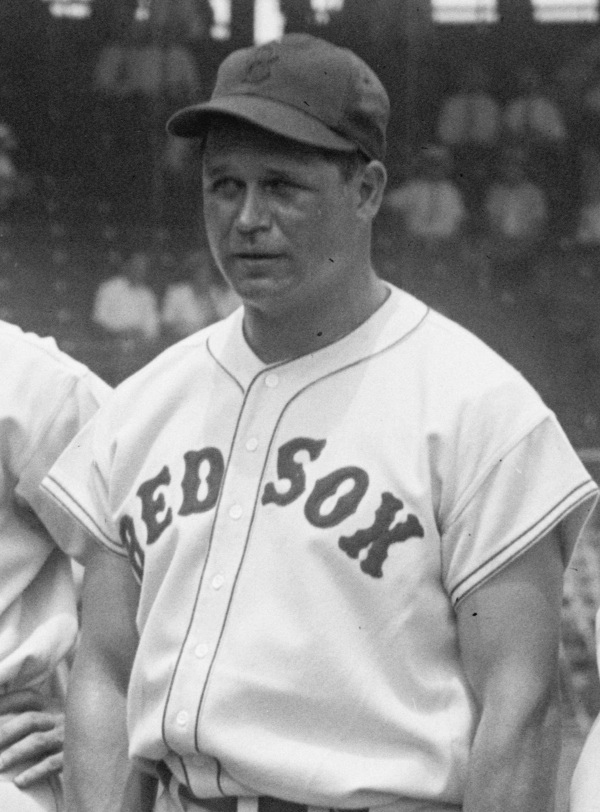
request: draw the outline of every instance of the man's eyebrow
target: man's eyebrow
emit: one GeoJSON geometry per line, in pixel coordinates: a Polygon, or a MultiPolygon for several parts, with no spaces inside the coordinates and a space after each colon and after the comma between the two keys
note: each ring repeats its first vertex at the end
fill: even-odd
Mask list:
{"type": "Polygon", "coordinates": [[[227,162],[225,161],[209,163],[205,160],[203,168],[205,173],[210,176],[215,176],[225,174],[230,171],[227,162]]]}
{"type": "Polygon", "coordinates": [[[265,176],[269,179],[275,178],[293,181],[298,179],[297,173],[295,173],[293,169],[277,168],[268,168],[265,172],[265,176]]]}

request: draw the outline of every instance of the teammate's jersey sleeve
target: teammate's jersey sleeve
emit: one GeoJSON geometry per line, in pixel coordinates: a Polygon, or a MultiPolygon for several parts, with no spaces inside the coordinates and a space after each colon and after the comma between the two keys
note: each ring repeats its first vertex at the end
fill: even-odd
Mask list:
{"type": "Polygon", "coordinates": [[[81,428],[87,423],[110,394],[110,387],[89,371],[80,377],[72,378],[56,403],[48,421],[40,425],[38,432],[27,437],[27,442],[21,452],[22,460],[19,480],[16,490],[17,495],[35,509],[39,502],[39,487],[43,478],[50,469],[58,457],[81,428]]]}
{"type": "Polygon", "coordinates": [[[477,476],[459,499],[442,530],[443,573],[447,590],[454,605],[534,544],[542,539],[551,529],[560,524],[563,562],[566,566],[581,530],[597,497],[595,485],[572,449],[554,415],[550,413],[522,436],[506,438],[505,444],[480,467],[477,476]]]}
{"type": "Polygon", "coordinates": [[[39,486],[43,477],[68,443],[110,392],[110,388],[84,366],[60,351],[53,339],[26,333],[16,326],[0,321],[0,364],[4,383],[0,391],[0,554],[0,684],[10,691],[41,684],[52,675],[57,665],[73,646],[77,633],[77,615],[70,560],[56,548],[51,532],[51,512],[42,516],[39,486]]]}
{"type": "Polygon", "coordinates": [[[54,533],[60,546],[71,556],[83,564],[91,543],[99,542],[114,551],[125,555],[125,548],[120,542],[118,525],[110,522],[111,511],[109,505],[110,456],[111,443],[100,442],[109,415],[102,408],[83,428],[67,447],[43,482],[41,490],[43,497],[43,518],[50,514],[54,533]],[[60,484],[61,480],[70,482],[69,492],[60,484]]]}

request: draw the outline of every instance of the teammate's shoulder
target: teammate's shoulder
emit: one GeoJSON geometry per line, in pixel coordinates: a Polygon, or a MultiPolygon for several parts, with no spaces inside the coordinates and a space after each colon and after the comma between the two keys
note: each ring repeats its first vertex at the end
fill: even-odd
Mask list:
{"type": "Polygon", "coordinates": [[[82,376],[89,372],[88,368],[63,350],[59,348],[54,337],[48,336],[41,336],[34,332],[26,331],[19,326],[15,324],[0,320],[0,346],[2,355],[5,359],[9,357],[8,353],[18,353],[19,363],[23,363],[27,360],[62,369],[69,373],[82,376]]]}
{"type": "Polygon", "coordinates": [[[112,388],[85,365],[60,348],[53,337],[43,337],[35,333],[23,330],[20,326],[0,320],[0,363],[4,380],[10,383],[1,392],[2,409],[11,409],[16,398],[25,398],[43,405],[46,411],[65,398],[73,398],[81,404],[99,404],[105,401],[112,388]]]}

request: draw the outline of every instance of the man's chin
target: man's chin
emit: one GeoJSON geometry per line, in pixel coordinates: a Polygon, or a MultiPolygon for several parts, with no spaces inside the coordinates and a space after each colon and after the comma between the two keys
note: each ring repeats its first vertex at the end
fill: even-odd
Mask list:
{"type": "Polygon", "coordinates": [[[292,306],[291,286],[271,280],[253,280],[235,288],[237,293],[241,299],[244,306],[248,309],[267,316],[279,317],[289,311],[292,306]]]}
{"type": "Polygon", "coordinates": [[[250,274],[241,279],[234,280],[232,285],[237,294],[244,300],[265,299],[272,299],[282,296],[291,286],[291,281],[287,277],[256,273],[257,274],[250,274]]]}

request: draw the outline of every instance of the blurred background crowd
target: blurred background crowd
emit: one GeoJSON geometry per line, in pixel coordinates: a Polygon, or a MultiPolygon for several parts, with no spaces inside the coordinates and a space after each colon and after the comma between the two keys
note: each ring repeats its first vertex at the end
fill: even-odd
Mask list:
{"type": "MultiPolygon", "coordinates": [[[[393,101],[388,150],[389,187],[376,228],[374,259],[380,274],[473,330],[523,372],[555,411],[592,473],[600,476],[600,34],[597,0],[184,0],[0,0],[0,318],[57,338],[59,345],[115,385],[172,342],[228,314],[239,302],[215,269],[202,230],[199,164],[193,143],[168,139],[163,125],[173,110],[209,95],[219,63],[232,49],[288,31],[307,31],[352,48],[377,70],[393,101]]],[[[600,690],[592,667],[593,645],[591,618],[600,601],[600,568],[596,527],[594,543],[583,544],[568,575],[565,597],[565,686],[575,732],[581,735],[600,706],[600,690]]]]}

